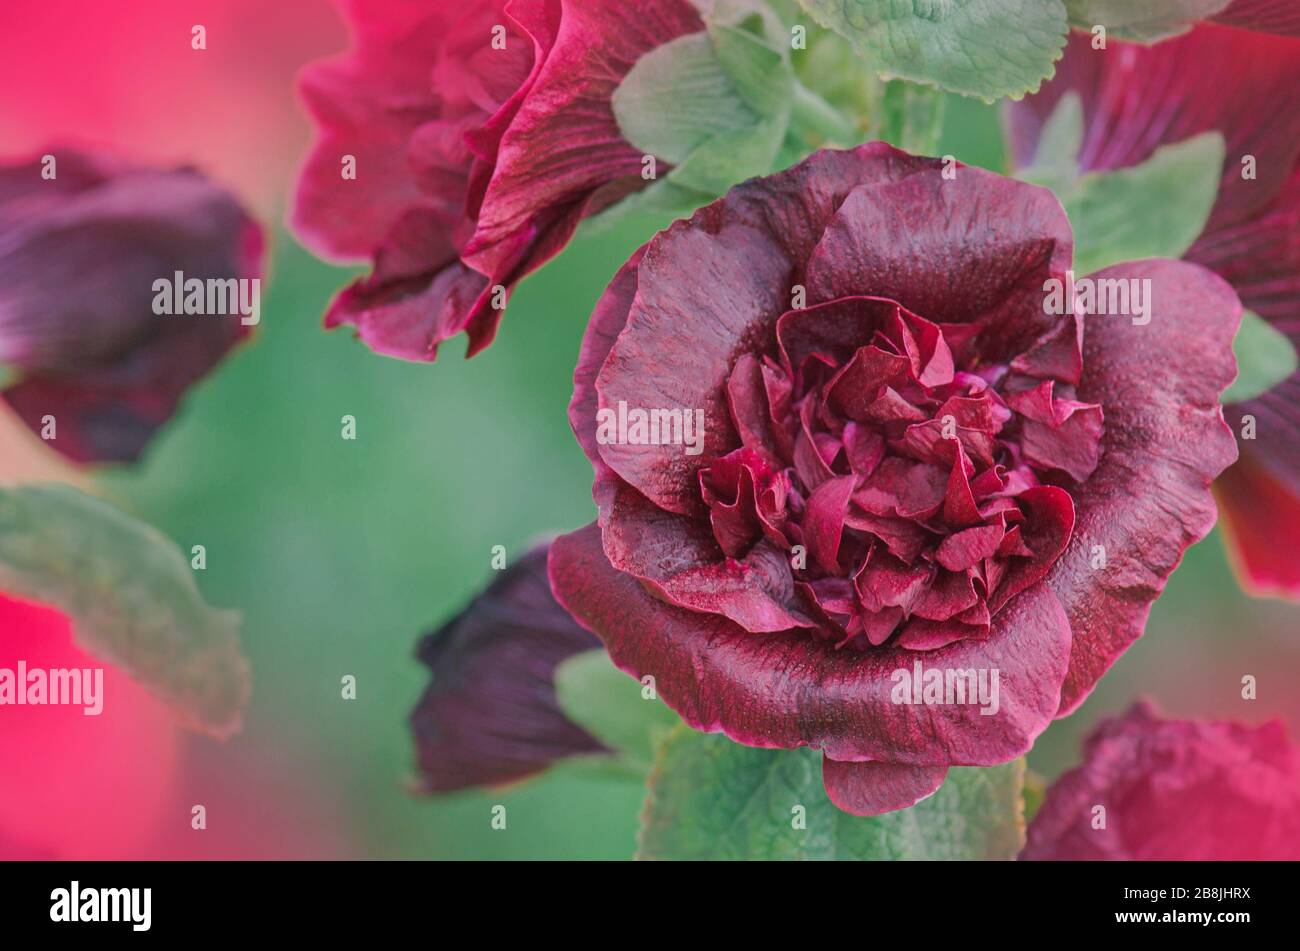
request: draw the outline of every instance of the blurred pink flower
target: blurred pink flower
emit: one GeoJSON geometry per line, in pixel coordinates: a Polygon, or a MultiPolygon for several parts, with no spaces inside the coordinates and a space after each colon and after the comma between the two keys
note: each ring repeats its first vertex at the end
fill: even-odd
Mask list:
{"type": "Polygon", "coordinates": [[[289,4],[258,0],[132,0],[128,3],[104,3],[99,0],[6,0],[0,8],[0,135],[7,153],[32,152],[50,140],[111,147],[131,157],[156,162],[189,163],[230,184],[265,217],[282,209],[292,169],[308,139],[308,126],[294,100],[294,78],[301,64],[343,44],[343,27],[330,0],[294,0],[289,4]],[[193,49],[193,28],[203,25],[206,49],[193,49]]]}
{"type": "Polygon", "coordinates": [[[178,763],[179,736],[165,707],[125,674],[82,650],[73,641],[70,621],[57,611],[0,596],[0,667],[16,671],[19,660],[31,668],[102,668],[104,703],[99,716],[87,716],[80,705],[7,705],[0,707],[0,760],[6,765],[0,777],[0,858],[36,857],[100,859],[124,857],[150,838],[163,820],[178,763]]]}
{"type": "Polygon", "coordinates": [[[1163,719],[1152,704],[1144,701],[1098,726],[1086,740],[1083,765],[1063,775],[1050,789],[1031,825],[1022,859],[1109,860],[1300,860],[1300,748],[1288,741],[1280,720],[1254,728],[1235,723],[1163,719]]]}
{"type": "Polygon", "coordinates": [[[183,735],[164,705],[125,674],[75,645],[69,620],[57,611],[0,594],[0,669],[15,670],[20,660],[30,669],[103,668],[103,707],[99,716],[86,716],[81,705],[0,705],[0,859],[291,859],[345,857],[349,850],[337,821],[326,815],[327,799],[318,791],[320,784],[296,766],[277,765],[240,748],[238,740],[222,745],[203,737],[183,735]],[[204,805],[206,829],[192,829],[192,807],[204,805]]]}

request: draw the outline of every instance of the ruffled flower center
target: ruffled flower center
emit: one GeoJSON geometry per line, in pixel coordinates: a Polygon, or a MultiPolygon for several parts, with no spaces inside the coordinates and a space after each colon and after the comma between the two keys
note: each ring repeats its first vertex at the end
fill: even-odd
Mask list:
{"type": "Polygon", "coordinates": [[[1074,524],[1070,487],[1087,480],[1099,461],[1102,408],[1073,399],[1080,361],[1077,329],[1067,321],[1010,362],[983,362],[977,350],[977,325],[934,323],[882,298],[854,297],[788,312],[778,319],[774,351],[741,356],[727,381],[730,410],[743,445],[700,471],[699,482],[716,541],[728,557],[738,559],[763,538],[790,552],[795,583],[824,636],[863,651],[890,641],[901,647],[924,651],[989,634],[991,617],[1013,596],[1041,578],[1064,548],[1074,524]]]}

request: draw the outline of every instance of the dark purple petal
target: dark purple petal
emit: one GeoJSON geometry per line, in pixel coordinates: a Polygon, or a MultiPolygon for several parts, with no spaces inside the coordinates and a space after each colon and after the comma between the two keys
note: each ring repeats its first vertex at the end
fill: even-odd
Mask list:
{"type": "Polygon", "coordinates": [[[190,169],[160,170],[130,165],[110,158],[56,149],[58,177],[44,181],[39,160],[0,168],[0,361],[15,367],[18,377],[2,395],[32,430],[41,432],[45,416],[55,417],[56,435],[48,444],[77,462],[138,460],[155,431],[175,413],[186,392],[252,331],[231,300],[226,314],[156,314],[154,281],[194,280],[259,280],[262,232],[230,194],[190,169]]]}
{"type": "Polygon", "coordinates": [[[547,546],[537,547],[514,563],[455,618],[422,640],[417,656],[431,671],[432,680],[409,717],[419,762],[421,790],[428,792],[444,792],[475,786],[506,783],[529,776],[570,755],[608,752],[600,742],[564,717],[556,699],[554,681],[555,667],[574,654],[600,647],[600,642],[576,623],[553,599],[546,573],[547,546]]]}

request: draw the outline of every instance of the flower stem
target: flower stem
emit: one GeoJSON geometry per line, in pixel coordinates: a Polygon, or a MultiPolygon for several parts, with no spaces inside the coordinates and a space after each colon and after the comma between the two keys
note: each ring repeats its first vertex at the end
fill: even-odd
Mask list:
{"type": "Polygon", "coordinates": [[[858,143],[863,138],[857,127],[823,98],[795,80],[791,109],[791,127],[816,139],[823,145],[850,146],[858,143]]]}

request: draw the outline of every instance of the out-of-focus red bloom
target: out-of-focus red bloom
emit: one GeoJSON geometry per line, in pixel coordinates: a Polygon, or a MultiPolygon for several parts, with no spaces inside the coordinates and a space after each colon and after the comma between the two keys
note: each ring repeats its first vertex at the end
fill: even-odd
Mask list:
{"type": "Polygon", "coordinates": [[[643,154],[623,139],[611,108],[612,93],[640,56],[672,39],[704,28],[688,0],[627,3],[622,0],[492,0],[480,3],[357,0],[349,5],[356,36],[351,53],[310,67],[303,76],[303,92],[321,134],[301,176],[294,218],[299,235],[322,253],[343,258],[370,257],[373,273],[342,291],[326,315],[326,326],[354,324],[361,339],[378,353],[410,360],[433,360],[439,344],[465,330],[471,356],[491,343],[501,316],[500,294],[564,247],[580,220],[640,187],[643,154]],[[348,156],[355,160],[355,177],[344,176],[348,156]]]}
{"type": "Polygon", "coordinates": [[[822,151],[787,172],[748,182],[652,239],[618,273],[593,312],[576,372],[570,421],[594,468],[599,522],[553,543],[551,579],[560,602],[604,641],[616,665],[638,677],[654,675],[663,699],[692,725],[760,748],[810,746],[825,752],[824,779],[831,799],[850,812],[875,813],[908,806],[938,788],[950,765],[992,765],[1021,755],[1052,719],[1077,707],[1106,669],[1141,634],[1150,605],[1183,555],[1215,522],[1209,484],[1236,456],[1217,398],[1235,373],[1231,347],[1241,308],[1227,283],[1196,265],[1162,260],[1116,265],[1097,279],[1150,279],[1156,311],[1149,329],[1123,317],[1046,314],[1044,288],[1070,268],[1073,236],[1059,202],[1046,190],[968,167],[946,178],[941,163],[875,143],[844,152],[822,151]],[[917,667],[1000,675],[1000,707],[922,696],[917,667]],[[898,693],[900,671],[913,685],[906,698],[898,693]]]}
{"type": "Polygon", "coordinates": [[[1256,728],[1230,723],[1163,719],[1151,704],[1141,701],[1121,716],[1100,723],[1085,742],[1083,764],[1054,782],[1029,828],[1022,860],[1300,860],[1300,748],[1288,741],[1280,720],[1256,728]]]}
{"type": "Polygon", "coordinates": [[[248,288],[261,273],[262,231],[229,193],[191,169],[159,170],[73,150],[49,149],[52,166],[40,159],[0,167],[0,361],[17,371],[17,379],[3,390],[3,398],[35,433],[44,431],[46,418],[53,417],[54,437],[48,444],[76,462],[136,460],[155,431],[173,415],[187,390],[210,371],[251,329],[252,316],[243,317],[226,298],[227,314],[172,314],[170,291],[166,316],[155,312],[156,281],[218,281],[248,288]]]}
{"type": "MultiPolygon", "coordinates": [[[[1223,176],[1211,217],[1186,259],[1212,269],[1234,285],[1243,303],[1300,345],[1300,112],[1294,105],[1300,70],[1300,5],[1238,1],[1219,19],[1285,35],[1206,25],[1151,47],[1112,41],[1105,50],[1093,50],[1087,37],[1074,34],[1052,80],[1037,93],[1009,106],[1011,146],[1018,165],[1031,164],[1044,122],[1068,90],[1081,97],[1086,127],[1079,161],[1082,169],[1116,169],[1141,163],[1158,148],[1213,129],[1223,133],[1227,147],[1223,176]]],[[[1276,544],[1283,525],[1300,525],[1300,371],[1261,396],[1229,407],[1226,418],[1237,428],[1246,414],[1256,418],[1254,438],[1240,440],[1241,460],[1216,485],[1243,579],[1255,591],[1300,596],[1300,559],[1290,557],[1276,544]]]]}

